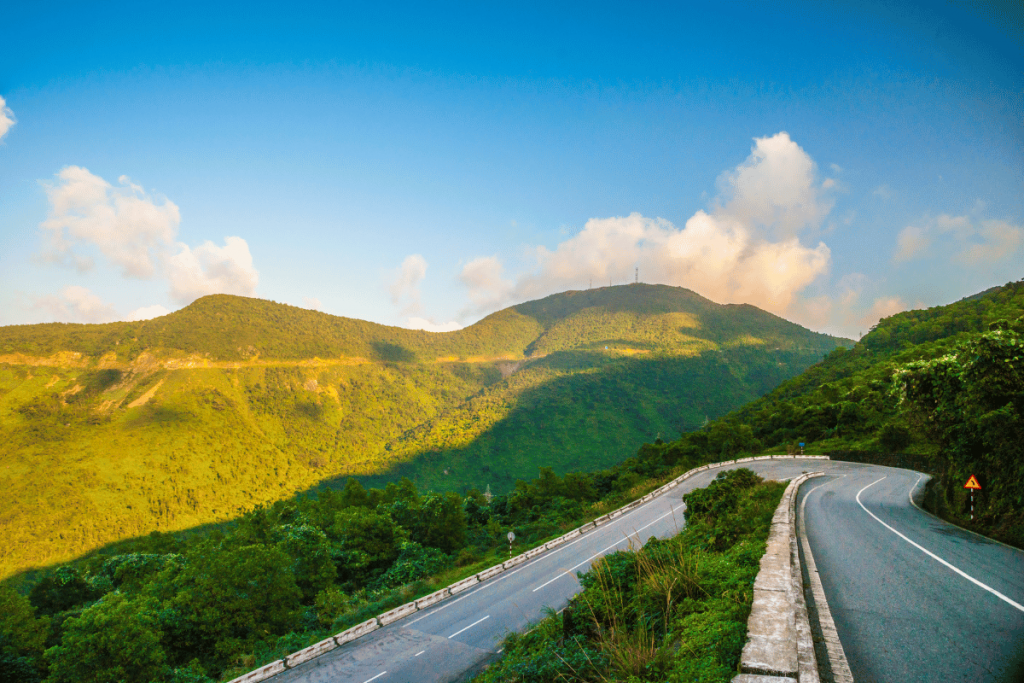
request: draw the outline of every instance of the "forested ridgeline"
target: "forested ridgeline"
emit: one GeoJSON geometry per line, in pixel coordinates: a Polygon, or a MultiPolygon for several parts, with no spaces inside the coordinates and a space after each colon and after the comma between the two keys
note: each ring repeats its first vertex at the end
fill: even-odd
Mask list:
{"type": "Polygon", "coordinates": [[[812,364],[842,341],[814,333],[750,306],[720,306],[682,288],[634,285],[559,294],[497,313],[462,331],[437,333],[392,328],[253,299],[221,295],[203,298],[183,310],[150,321],[104,325],[37,325],[0,328],[0,483],[7,496],[0,510],[0,529],[5,539],[0,576],[64,561],[119,539],[225,521],[257,505],[267,505],[313,487],[341,486],[352,474],[379,488],[408,476],[421,490],[466,492],[473,487],[504,493],[543,464],[561,473],[605,468],[633,454],[637,444],[687,431],[753,400],[812,364]]]}
{"type": "Polygon", "coordinates": [[[499,311],[468,327],[456,331],[440,333],[386,326],[267,301],[230,295],[212,295],[200,298],[185,308],[151,320],[94,325],[59,323],[0,327],[0,354],[25,354],[34,358],[74,352],[93,359],[113,354],[122,362],[133,360],[144,354],[185,356],[194,354],[213,361],[247,361],[257,358],[288,360],[347,357],[390,362],[406,362],[497,357],[522,358],[528,355],[580,348],[674,349],[703,342],[726,344],[745,339],[762,346],[827,352],[844,340],[817,334],[749,305],[719,305],[681,287],[636,284],[561,293],[499,311]]]}
{"type": "MultiPolygon", "coordinates": [[[[367,491],[353,478],[339,491],[327,490],[258,508],[218,528],[171,534],[156,533],[102,549],[76,561],[11,579],[0,585],[0,680],[69,682],[148,681],[191,683],[229,679],[508,558],[507,531],[515,531],[517,552],[539,544],[642,495],[705,461],[649,448],[608,470],[559,476],[547,467],[533,481],[518,481],[511,492],[493,497],[479,491],[420,494],[410,480],[367,491]]],[[[701,564],[701,591],[711,590],[720,579],[740,590],[720,606],[731,614],[743,611],[743,579],[724,578],[718,558],[701,564]]],[[[735,532],[724,528],[704,542],[709,552],[733,547],[735,532]]],[[[744,545],[730,561],[757,567],[757,543],[744,545]]],[[[724,503],[707,502],[716,515],[736,505],[736,495],[729,493],[724,503]]],[[[742,516],[755,509],[745,503],[733,512],[742,516]]],[[[707,529],[719,529],[710,514],[707,529]]]]}

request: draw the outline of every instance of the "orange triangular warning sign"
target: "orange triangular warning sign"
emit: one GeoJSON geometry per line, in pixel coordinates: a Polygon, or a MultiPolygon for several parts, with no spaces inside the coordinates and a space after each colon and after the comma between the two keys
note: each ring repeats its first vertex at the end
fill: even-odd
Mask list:
{"type": "Polygon", "coordinates": [[[976,477],[972,474],[964,486],[965,489],[974,489],[981,490],[981,486],[976,477]]]}

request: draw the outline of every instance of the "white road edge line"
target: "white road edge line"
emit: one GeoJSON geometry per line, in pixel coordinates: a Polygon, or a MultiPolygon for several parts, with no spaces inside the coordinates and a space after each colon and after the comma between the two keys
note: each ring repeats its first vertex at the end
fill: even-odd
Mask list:
{"type": "Polygon", "coordinates": [[[370,682],[379,678],[387,673],[388,672],[384,671],[380,673],[364,682],[365,683],[370,683],[370,682]]]}
{"type": "MultiPolygon", "coordinates": [[[[1020,549],[1003,542],[963,527],[958,527],[963,531],[969,533],[990,543],[994,543],[1018,553],[1024,552],[1020,549]]],[[[921,512],[941,521],[946,522],[942,518],[929,511],[918,506],[913,499],[913,493],[921,479],[926,474],[920,474],[918,479],[908,493],[908,496],[912,505],[921,512]]]]}
{"type": "Polygon", "coordinates": [[[426,651],[424,650],[422,650],[414,655],[414,657],[417,657],[421,655],[426,651]]]}
{"type": "Polygon", "coordinates": [[[487,615],[470,625],[465,627],[448,637],[448,639],[451,639],[467,630],[489,618],[490,615],[487,615]]]}
{"type": "Polygon", "coordinates": [[[582,566],[593,559],[602,555],[609,550],[629,540],[631,536],[635,535],[657,522],[675,513],[674,507],[672,510],[651,522],[640,529],[635,531],[619,541],[587,559],[557,575],[550,580],[534,589],[532,592],[536,592],[564,576],[571,575],[572,571],[582,566]]]}
{"type": "Polygon", "coordinates": [[[805,516],[806,502],[813,492],[829,484],[835,483],[846,476],[844,475],[838,479],[824,482],[806,492],[800,506],[799,523],[799,534],[816,609],[818,613],[818,621],[826,648],[833,677],[836,683],[853,683],[853,677],[832,617],[809,543],[806,531],[805,516]]]}
{"type": "Polygon", "coordinates": [[[989,592],[1020,611],[1024,613],[1024,607],[1010,598],[982,582],[969,575],[960,569],[913,541],[903,534],[884,522],[866,508],[860,499],[860,495],[867,489],[885,479],[885,476],[861,489],[857,494],[856,500],[863,510],[882,525],[927,555],[983,589],[989,592]]]}

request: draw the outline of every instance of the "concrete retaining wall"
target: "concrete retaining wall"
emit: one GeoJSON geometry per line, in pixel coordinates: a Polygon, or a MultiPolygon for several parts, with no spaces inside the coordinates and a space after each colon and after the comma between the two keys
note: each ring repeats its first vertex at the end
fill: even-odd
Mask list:
{"type": "MultiPolygon", "coordinates": [[[[429,595],[391,610],[307,648],[259,668],[235,679],[229,683],[258,683],[286,670],[363,636],[417,611],[431,607],[451,596],[464,591],[509,569],[580,536],[615,519],[674,488],[687,479],[701,472],[742,462],[782,458],[828,459],[828,456],[761,456],[705,465],[689,471],[639,499],[583,525],[555,539],[429,595]]],[[[738,675],[732,683],[771,683],[771,678],[755,677],[749,680],[738,675]]],[[[786,494],[797,480],[802,481],[811,475],[804,475],[791,483],[786,494]]],[[[755,603],[757,600],[757,584],[755,584],[755,603]]],[[[805,683],[805,678],[800,678],[800,683],[805,683]]],[[[793,549],[795,553],[795,533],[793,549]]]]}
{"type": "Polygon", "coordinates": [[[774,514],[767,544],[753,588],[753,602],[748,624],[748,638],[741,655],[740,674],[732,679],[732,683],[820,683],[803,589],[801,565],[797,547],[795,520],[795,502],[799,487],[806,479],[824,475],[818,472],[799,476],[792,480],[774,514]]]}

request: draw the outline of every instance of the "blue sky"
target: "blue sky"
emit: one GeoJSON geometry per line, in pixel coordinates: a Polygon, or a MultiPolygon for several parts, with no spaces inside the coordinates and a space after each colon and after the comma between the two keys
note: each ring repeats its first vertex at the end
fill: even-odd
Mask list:
{"type": "Polygon", "coordinates": [[[513,303],[569,289],[640,280],[688,287],[718,302],[750,302],[814,329],[853,337],[897,310],[942,304],[1024,275],[1024,53],[1019,12],[1007,4],[788,3],[698,5],[629,3],[359,5],[182,4],[170,6],[53,4],[5,8],[0,37],[0,324],[140,318],[170,311],[213,291],[244,294],[392,325],[452,329],[513,303]]]}

